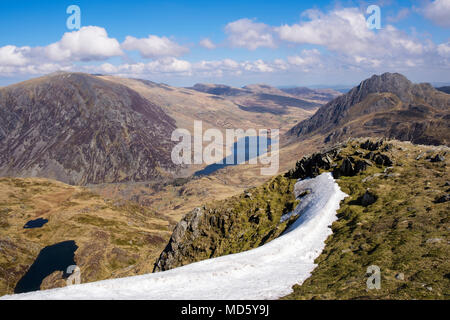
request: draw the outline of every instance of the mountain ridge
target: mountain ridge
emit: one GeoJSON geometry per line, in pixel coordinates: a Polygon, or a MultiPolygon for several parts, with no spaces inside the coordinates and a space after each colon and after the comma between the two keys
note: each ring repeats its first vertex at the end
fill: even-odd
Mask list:
{"type": "Polygon", "coordinates": [[[373,134],[390,138],[396,138],[424,144],[450,144],[448,125],[450,102],[450,96],[440,92],[427,83],[414,84],[401,74],[395,73],[385,73],[381,75],[375,75],[363,81],[346,94],[340,96],[323,106],[310,118],[301,122],[289,130],[288,136],[295,137],[302,139],[315,134],[321,134],[325,136],[325,142],[336,142],[349,137],[366,136],[373,134]]]}

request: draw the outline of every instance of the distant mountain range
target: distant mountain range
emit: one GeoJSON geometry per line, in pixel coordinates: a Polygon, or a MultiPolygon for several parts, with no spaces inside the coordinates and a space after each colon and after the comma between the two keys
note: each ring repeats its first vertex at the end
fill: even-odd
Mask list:
{"type": "Polygon", "coordinates": [[[318,107],[327,102],[335,97],[340,95],[338,91],[321,89],[315,90],[301,87],[297,88],[280,89],[264,84],[259,84],[249,85],[239,88],[217,84],[196,84],[190,89],[222,97],[240,106],[243,110],[252,112],[278,114],[286,114],[286,107],[291,107],[305,109],[313,109],[318,107]]]}
{"type": "Polygon", "coordinates": [[[450,143],[450,132],[449,128],[450,112],[450,95],[435,89],[428,83],[414,84],[401,74],[395,73],[386,73],[382,75],[375,75],[364,81],[344,95],[340,96],[323,106],[310,118],[299,123],[288,132],[289,136],[303,139],[315,135],[323,135],[325,142],[335,142],[350,137],[373,136],[379,136],[411,141],[415,143],[437,145],[450,143]]]}
{"type": "Polygon", "coordinates": [[[443,86],[445,87],[441,87],[435,88],[438,90],[445,93],[450,94],[450,86],[443,86]]]}
{"type": "Polygon", "coordinates": [[[0,89],[0,176],[38,176],[51,178],[68,183],[77,184],[147,180],[160,176],[162,170],[171,171],[175,170],[170,155],[174,143],[170,141],[171,134],[175,127],[175,120],[169,116],[157,105],[146,99],[130,88],[90,75],[78,73],[58,73],[27,81],[0,89]]]}

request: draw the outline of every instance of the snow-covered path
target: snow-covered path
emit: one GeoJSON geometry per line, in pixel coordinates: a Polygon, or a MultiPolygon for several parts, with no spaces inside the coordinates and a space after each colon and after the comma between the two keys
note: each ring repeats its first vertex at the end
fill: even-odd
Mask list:
{"type": "Polygon", "coordinates": [[[201,299],[275,299],[289,294],[293,285],[302,282],[309,277],[315,267],[314,260],[321,252],[325,246],[324,242],[331,233],[329,226],[336,220],[336,212],[342,199],[346,196],[335,182],[330,173],[325,173],[315,178],[297,182],[295,189],[296,196],[308,188],[311,192],[304,197],[294,212],[302,214],[282,236],[258,248],[240,253],[206,260],[163,272],[117,279],[108,280],[43,291],[32,292],[18,295],[5,296],[0,299],[201,299]]]}

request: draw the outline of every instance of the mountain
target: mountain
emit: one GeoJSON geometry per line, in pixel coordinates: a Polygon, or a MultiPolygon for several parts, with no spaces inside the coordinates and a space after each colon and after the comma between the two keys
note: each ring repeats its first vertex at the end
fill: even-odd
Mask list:
{"type": "Polygon", "coordinates": [[[190,89],[209,94],[214,95],[233,102],[240,107],[244,111],[260,113],[266,113],[278,115],[285,115],[288,111],[288,107],[306,110],[314,110],[327,101],[319,100],[311,98],[305,98],[289,94],[277,88],[262,84],[257,84],[249,85],[239,88],[218,84],[197,84],[188,89],[190,89]]]}
{"type": "MultiPolygon", "coordinates": [[[[309,103],[296,99],[290,104],[279,105],[268,99],[264,100],[255,94],[251,94],[249,90],[242,88],[237,88],[221,85],[197,85],[192,88],[176,87],[141,79],[134,79],[111,76],[103,76],[102,79],[110,81],[124,85],[137,92],[147,99],[161,106],[168,115],[175,119],[178,127],[187,129],[192,131],[194,121],[202,121],[204,128],[218,128],[224,130],[228,128],[253,128],[257,129],[266,128],[278,128],[282,134],[298,122],[310,117],[316,111],[319,106],[309,109],[298,108],[294,105],[309,103]]],[[[292,98],[282,96],[281,99],[292,98]]]]}
{"type": "Polygon", "coordinates": [[[291,88],[285,88],[281,89],[281,91],[300,98],[307,99],[312,99],[322,101],[326,103],[337,97],[341,95],[341,92],[331,89],[312,89],[305,87],[293,87],[291,88]]]}
{"type": "Polygon", "coordinates": [[[445,93],[450,94],[450,86],[443,86],[445,87],[441,87],[435,88],[438,90],[445,93]]]}
{"type": "Polygon", "coordinates": [[[230,86],[218,84],[202,84],[198,83],[200,84],[196,84],[191,88],[189,88],[197,91],[211,94],[215,95],[226,96],[234,96],[241,95],[249,94],[253,93],[249,90],[242,89],[240,88],[235,88],[230,86]]]}
{"type": "Polygon", "coordinates": [[[299,123],[289,131],[288,135],[302,139],[316,134],[325,136],[325,142],[335,142],[349,137],[372,136],[382,136],[410,141],[421,144],[450,144],[450,138],[449,122],[450,116],[450,96],[433,88],[429,83],[414,84],[405,77],[397,73],[387,73],[380,75],[375,75],[365,81],[345,94],[336,98],[320,108],[312,117],[299,123]]]}
{"type": "Polygon", "coordinates": [[[82,73],[57,73],[27,81],[0,89],[0,176],[37,176],[51,178],[71,184],[92,184],[108,182],[133,181],[142,181],[152,179],[163,174],[162,170],[171,171],[175,169],[170,156],[173,144],[170,140],[171,134],[175,127],[175,120],[168,116],[159,106],[144,98],[135,91],[125,86],[82,73]]]}

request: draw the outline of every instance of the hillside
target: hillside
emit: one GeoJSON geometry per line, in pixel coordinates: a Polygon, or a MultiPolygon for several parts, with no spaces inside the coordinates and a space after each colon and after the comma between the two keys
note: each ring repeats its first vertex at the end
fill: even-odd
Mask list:
{"type": "Polygon", "coordinates": [[[1,297],[0,300],[29,299],[59,299],[69,297],[73,300],[80,299],[147,299],[154,300],[158,299],[192,300],[231,299],[235,300],[276,299],[291,292],[292,283],[307,278],[315,266],[314,259],[323,249],[324,241],[331,232],[329,225],[336,220],[336,212],[340,201],[346,196],[339,188],[329,172],[312,179],[298,182],[295,186],[295,194],[300,193],[304,190],[310,190],[309,194],[302,198],[302,204],[298,206],[297,213],[300,217],[291,225],[285,235],[252,250],[210,259],[167,271],[138,276],[108,280],[45,291],[39,291],[1,297]]]}
{"type": "Polygon", "coordinates": [[[71,184],[81,184],[146,180],[164,175],[163,171],[175,171],[170,155],[174,143],[170,141],[171,134],[175,127],[175,121],[170,117],[157,105],[144,98],[135,91],[127,87],[86,74],[76,73],[58,73],[27,81],[0,89],[0,175],[21,177],[34,176],[51,178],[71,184]]]}
{"type": "Polygon", "coordinates": [[[396,141],[379,142],[362,140],[352,140],[316,154],[302,158],[294,169],[264,185],[247,191],[238,197],[194,210],[178,224],[167,246],[155,266],[156,271],[169,269],[210,258],[257,247],[267,242],[260,240],[262,235],[270,235],[280,231],[279,214],[272,215],[271,206],[276,198],[276,212],[292,210],[291,186],[299,178],[315,177],[323,172],[332,171],[341,189],[350,196],[342,201],[337,220],[332,226],[333,234],[327,239],[325,249],[316,261],[317,267],[303,285],[296,286],[288,299],[335,298],[397,299],[428,298],[448,298],[450,285],[448,275],[450,257],[447,249],[449,221],[447,213],[449,209],[448,155],[450,150],[445,147],[420,146],[396,141]],[[366,268],[371,265],[378,265],[382,271],[382,290],[366,291],[366,268]]]}
{"type": "MultiPolygon", "coordinates": [[[[302,284],[294,287],[294,292],[286,299],[450,299],[450,251],[448,250],[450,221],[448,215],[450,208],[449,158],[449,148],[418,145],[390,141],[384,145],[390,149],[387,153],[394,164],[382,170],[372,167],[364,173],[340,178],[337,183],[350,196],[342,202],[338,214],[339,220],[332,225],[333,234],[327,239],[325,249],[316,260],[317,267],[309,278],[302,284]],[[381,270],[381,290],[367,290],[366,283],[367,277],[366,273],[367,267],[373,265],[379,266],[381,270]]],[[[360,144],[350,143],[342,157],[347,153],[353,157],[369,153],[360,144]]]]}
{"type": "MultiPolygon", "coordinates": [[[[224,132],[228,128],[240,128],[245,129],[252,128],[256,129],[267,128],[278,128],[282,134],[298,122],[308,118],[316,111],[319,105],[313,108],[305,109],[287,105],[274,105],[268,100],[260,100],[261,106],[268,107],[268,112],[259,112],[256,110],[244,108],[241,102],[234,100],[235,95],[228,96],[224,95],[218,95],[191,88],[180,88],[146,80],[125,78],[110,76],[102,76],[99,78],[124,85],[135,91],[148,100],[162,107],[165,112],[176,121],[177,128],[186,128],[192,132],[194,121],[202,121],[204,128],[218,128],[224,132]]],[[[220,89],[222,85],[211,85],[220,89]]],[[[241,91],[243,89],[236,88],[232,88],[241,91]]],[[[244,99],[249,96],[243,96],[244,99]]]]}
{"type": "Polygon", "coordinates": [[[288,135],[292,139],[298,139],[302,140],[315,135],[321,135],[325,137],[325,142],[333,142],[342,141],[349,137],[374,136],[392,138],[409,141],[420,144],[427,144],[436,145],[443,144],[448,145],[450,141],[449,121],[450,117],[450,95],[446,94],[435,89],[430,84],[414,84],[400,74],[392,73],[386,73],[379,76],[375,75],[364,81],[344,95],[340,96],[323,106],[310,118],[301,122],[288,131],[288,135]]]}
{"type": "MultiPolygon", "coordinates": [[[[74,262],[81,268],[81,279],[83,283],[118,277],[147,273],[152,271],[154,261],[169,239],[174,223],[170,218],[134,203],[126,201],[104,199],[84,188],[42,178],[0,178],[0,295],[11,294],[20,280],[36,262],[39,255],[46,248],[69,241],[74,241],[74,262]]],[[[58,262],[54,261],[42,269],[50,271],[43,273],[41,290],[66,285],[62,277],[67,266],[58,266],[58,262]]]]}

